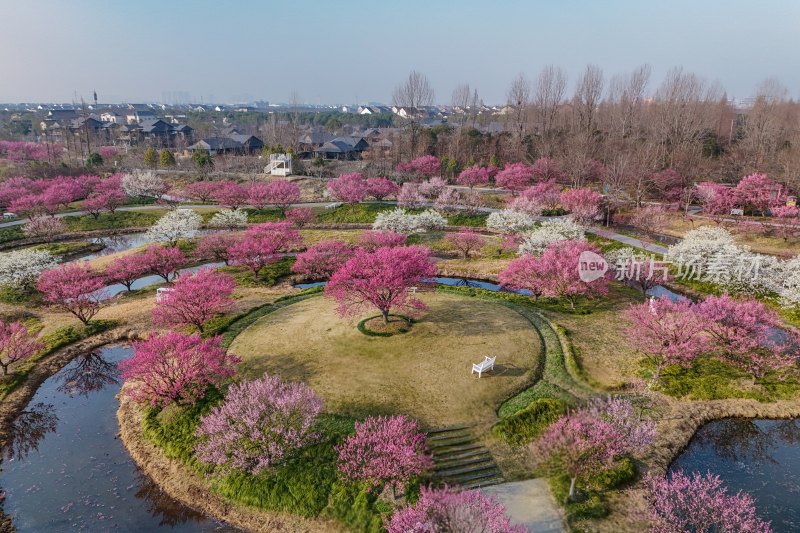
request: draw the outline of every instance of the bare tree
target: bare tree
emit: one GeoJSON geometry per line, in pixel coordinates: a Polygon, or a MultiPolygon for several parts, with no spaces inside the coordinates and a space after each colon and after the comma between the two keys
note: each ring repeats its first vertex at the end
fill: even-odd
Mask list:
{"type": "Polygon", "coordinates": [[[511,110],[510,116],[514,137],[521,148],[527,127],[527,120],[531,96],[531,85],[524,73],[519,73],[517,77],[512,81],[507,93],[507,102],[511,110]]]}
{"type": "Polygon", "coordinates": [[[575,112],[577,116],[578,126],[589,138],[593,135],[595,128],[596,113],[602,97],[604,86],[604,78],[602,69],[594,65],[589,64],[586,68],[584,72],[578,80],[577,83],[573,100],[575,112]]]}
{"type": "Polygon", "coordinates": [[[612,78],[610,85],[608,99],[610,110],[609,130],[614,133],[617,138],[626,138],[640,124],[642,106],[645,98],[645,94],[651,74],[651,67],[646,64],[638,67],[628,75],[617,75],[612,78]]]}
{"type": "Polygon", "coordinates": [[[433,105],[434,95],[434,91],[427,77],[423,74],[413,70],[409,74],[407,79],[396,87],[393,94],[393,105],[400,107],[411,108],[407,118],[411,133],[411,158],[415,156],[418,139],[419,127],[417,120],[417,115],[421,109],[433,105]]]}
{"type": "Polygon", "coordinates": [[[552,65],[543,68],[538,77],[534,94],[533,101],[536,108],[539,126],[543,135],[548,135],[553,127],[558,110],[565,97],[567,78],[566,73],[559,67],[552,65]]]}
{"type": "Polygon", "coordinates": [[[452,94],[452,105],[455,115],[453,123],[457,128],[454,134],[455,138],[453,156],[458,160],[460,159],[461,143],[461,139],[463,134],[462,129],[471,115],[475,115],[477,111],[476,107],[479,99],[477,90],[472,90],[468,84],[463,84],[456,87],[452,94]]]}
{"type": "Polygon", "coordinates": [[[748,153],[748,158],[755,168],[763,165],[766,159],[778,150],[780,141],[785,136],[784,125],[784,118],[786,114],[784,107],[788,89],[775,78],[769,78],[760,84],[757,90],[755,102],[745,117],[743,146],[748,153]]]}

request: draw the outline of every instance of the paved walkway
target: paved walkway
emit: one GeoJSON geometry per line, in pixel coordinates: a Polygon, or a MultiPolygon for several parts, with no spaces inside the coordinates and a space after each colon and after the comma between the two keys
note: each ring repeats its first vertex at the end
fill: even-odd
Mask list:
{"type": "Polygon", "coordinates": [[[667,251],[667,247],[643,241],[637,238],[617,233],[606,229],[592,227],[585,230],[588,232],[602,237],[620,242],[624,244],[650,252],[660,254],[665,254],[667,251]]]}
{"type": "Polygon", "coordinates": [[[480,489],[482,493],[492,496],[505,505],[507,513],[513,524],[525,525],[531,533],[560,533],[565,531],[562,515],[551,494],[545,479],[532,479],[523,481],[505,483],[487,487],[480,489]]]}

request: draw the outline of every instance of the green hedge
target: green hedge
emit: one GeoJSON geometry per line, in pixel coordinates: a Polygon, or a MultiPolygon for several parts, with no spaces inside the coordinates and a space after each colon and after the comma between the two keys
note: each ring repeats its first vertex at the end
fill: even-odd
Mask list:
{"type": "Polygon", "coordinates": [[[65,223],[69,231],[89,231],[96,230],[117,229],[135,227],[147,227],[152,225],[166,213],[166,211],[117,211],[114,213],[101,213],[97,219],[90,215],[72,216],[66,216],[62,219],[65,223]]]}
{"type": "Polygon", "coordinates": [[[558,419],[567,409],[567,404],[562,401],[550,398],[542,398],[533,401],[530,405],[515,413],[499,421],[492,430],[495,435],[513,447],[523,446],[541,434],[547,427],[558,419]]]}
{"type": "Polygon", "coordinates": [[[407,326],[406,328],[399,329],[397,333],[385,332],[380,332],[368,329],[366,326],[366,322],[376,318],[382,318],[383,315],[375,315],[362,320],[357,324],[357,328],[363,335],[378,337],[390,337],[396,334],[408,332],[415,320],[403,315],[390,314],[389,317],[393,317],[401,319],[405,321],[407,326]]]}
{"type": "Polygon", "coordinates": [[[317,222],[322,223],[359,223],[364,224],[374,222],[379,212],[394,210],[396,206],[387,204],[365,203],[359,204],[344,204],[337,208],[333,209],[325,209],[317,214],[317,222]]]}

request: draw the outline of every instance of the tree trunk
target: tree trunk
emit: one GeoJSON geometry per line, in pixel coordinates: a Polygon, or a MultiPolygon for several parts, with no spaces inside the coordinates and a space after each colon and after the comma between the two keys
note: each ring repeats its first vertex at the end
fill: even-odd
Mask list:
{"type": "Polygon", "coordinates": [[[575,493],[576,477],[572,477],[570,481],[570,486],[567,501],[568,502],[572,501],[574,499],[575,493]]]}
{"type": "Polygon", "coordinates": [[[383,321],[384,319],[384,324],[388,324],[389,320],[388,318],[389,312],[388,310],[384,310],[383,312],[382,310],[383,321]]]}

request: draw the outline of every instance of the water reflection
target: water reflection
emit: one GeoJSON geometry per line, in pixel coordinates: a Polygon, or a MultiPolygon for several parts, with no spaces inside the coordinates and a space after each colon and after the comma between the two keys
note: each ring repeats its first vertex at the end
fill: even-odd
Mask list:
{"type": "Polygon", "coordinates": [[[800,530],[800,505],[796,502],[800,488],[800,420],[771,420],[725,419],[712,422],[700,428],[687,447],[671,466],[671,470],[711,472],[720,476],[727,485],[730,492],[746,491],[755,497],[758,514],[771,522],[775,532],[800,530]]]}
{"type": "Polygon", "coordinates": [[[54,405],[40,402],[31,406],[20,414],[13,423],[11,435],[3,451],[3,455],[9,460],[23,460],[31,451],[37,451],[41,440],[49,433],[55,432],[58,422],[54,405]]]}
{"type": "Polygon", "coordinates": [[[44,382],[35,395],[24,415],[18,419],[12,440],[4,452],[9,459],[4,463],[0,481],[6,495],[4,506],[18,532],[104,531],[149,532],[164,529],[173,533],[235,530],[210,520],[170,498],[139,470],[118,437],[119,429],[116,418],[118,403],[116,396],[121,386],[116,365],[133,354],[129,346],[110,346],[74,360],[61,371],[44,382]]]}
{"type": "Polygon", "coordinates": [[[106,360],[98,350],[80,356],[70,365],[58,374],[58,380],[61,384],[57,390],[71,396],[81,395],[86,396],[93,392],[99,391],[106,387],[119,384],[119,371],[116,362],[106,360]]]}

